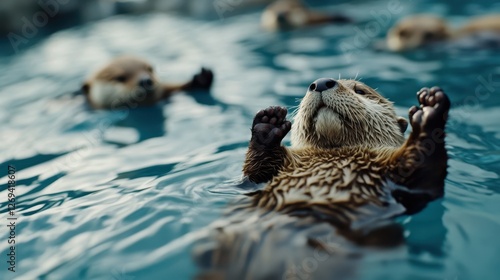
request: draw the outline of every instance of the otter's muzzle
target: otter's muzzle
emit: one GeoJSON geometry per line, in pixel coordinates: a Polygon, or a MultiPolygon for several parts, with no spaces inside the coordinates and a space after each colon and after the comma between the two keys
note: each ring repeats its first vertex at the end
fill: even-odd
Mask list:
{"type": "Polygon", "coordinates": [[[309,86],[309,90],[312,91],[320,92],[320,93],[326,90],[333,88],[337,83],[336,81],[330,78],[320,78],[315,81],[309,86]]]}
{"type": "Polygon", "coordinates": [[[279,12],[277,15],[277,22],[280,26],[284,26],[288,25],[287,13],[285,12],[279,12]]]}
{"type": "Polygon", "coordinates": [[[140,77],[138,81],[138,86],[148,91],[153,90],[154,88],[154,82],[149,75],[144,75],[140,77]]]}

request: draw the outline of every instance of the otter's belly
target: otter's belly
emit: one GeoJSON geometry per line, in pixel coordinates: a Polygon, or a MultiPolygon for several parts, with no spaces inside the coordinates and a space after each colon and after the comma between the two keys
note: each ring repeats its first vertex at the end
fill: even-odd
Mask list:
{"type": "Polygon", "coordinates": [[[236,279],[246,274],[248,279],[293,279],[295,275],[298,279],[336,279],[353,278],[356,272],[356,263],[366,250],[375,247],[393,248],[403,242],[403,231],[401,226],[389,219],[405,212],[405,208],[393,198],[391,192],[393,184],[384,177],[385,170],[368,152],[350,153],[350,157],[308,155],[295,163],[287,165],[263,189],[236,203],[230,209],[223,223],[214,230],[205,252],[198,255],[205,265],[206,271],[224,276],[218,279],[236,279]],[[310,270],[303,269],[313,261],[315,268],[310,270]]]}
{"type": "Polygon", "coordinates": [[[358,229],[352,229],[347,226],[319,218],[311,213],[300,211],[286,213],[267,210],[253,206],[252,196],[239,202],[231,209],[221,225],[216,227],[211,236],[204,241],[195,255],[198,262],[206,275],[219,275],[215,279],[330,279],[351,279],[355,277],[358,261],[367,251],[374,247],[393,248],[403,242],[403,231],[401,226],[386,220],[374,220],[358,229]]]}

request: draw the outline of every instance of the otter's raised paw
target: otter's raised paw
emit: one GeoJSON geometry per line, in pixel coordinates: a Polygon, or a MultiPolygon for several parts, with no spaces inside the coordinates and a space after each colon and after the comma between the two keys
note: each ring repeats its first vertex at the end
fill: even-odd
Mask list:
{"type": "Polygon", "coordinates": [[[270,147],[275,146],[279,146],[282,140],[291,129],[291,123],[286,120],[287,109],[283,107],[273,106],[258,112],[254,118],[252,129],[252,141],[256,141],[256,143],[262,145],[270,147]]]}
{"type": "Polygon", "coordinates": [[[420,107],[412,106],[409,111],[409,116],[414,133],[418,133],[423,132],[432,134],[436,129],[443,130],[447,119],[450,106],[450,102],[446,94],[438,87],[432,87],[431,89],[423,88],[416,94],[420,104],[420,107]]]}
{"type": "Polygon", "coordinates": [[[194,76],[191,83],[191,87],[194,89],[199,89],[206,90],[210,89],[211,86],[213,81],[214,76],[212,71],[211,70],[206,68],[202,68],[200,72],[194,76]]]}

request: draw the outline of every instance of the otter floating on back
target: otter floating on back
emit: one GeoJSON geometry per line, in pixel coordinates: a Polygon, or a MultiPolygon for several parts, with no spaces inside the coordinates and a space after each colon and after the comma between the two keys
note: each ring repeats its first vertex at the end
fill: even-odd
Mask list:
{"type": "Polygon", "coordinates": [[[82,91],[90,105],[96,109],[109,109],[118,108],[122,106],[127,106],[131,107],[152,105],[160,101],[169,97],[177,92],[195,90],[208,90],[211,86],[213,79],[213,74],[211,70],[202,68],[200,73],[194,75],[191,81],[181,84],[169,84],[161,83],[158,79],[151,64],[140,58],[129,56],[121,56],[114,59],[100,70],[95,73],[86,81],[82,87],[82,91]]]}
{"type": "Polygon", "coordinates": [[[403,51],[417,48],[438,42],[449,42],[458,40],[466,37],[487,35],[487,41],[496,41],[497,49],[500,42],[500,15],[489,15],[477,18],[470,21],[463,26],[455,30],[449,27],[445,20],[436,16],[423,14],[421,15],[415,15],[401,20],[393,27],[389,31],[386,39],[387,47],[393,51],[403,51]]]}
{"type": "Polygon", "coordinates": [[[444,142],[444,130],[450,103],[447,96],[437,87],[421,89],[416,95],[421,107],[412,106],[409,111],[410,122],[413,129],[408,139],[403,138],[408,122],[396,116],[392,103],[360,81],[324,79],[314,81],[301,102],[293,126],[286,119],[287,110],[282,107],[270,107],[257,113],[253,121],[251,138],[243,170],[250,181],[267,184],[260,190],[250,194],[232,207],[225,220],[218,223],[209,240],[195,249],[195,257],[204,270],[203,279],[350,279],[356,272],[355,261],[370,249],[398,246],[404,241],[402,227],[390,219],[396,216],[420,211],[428,202],[443,196],[447,165],[447,155],[444,142]],[[281,146],[281,141],[291,129],[292,147],[281,146]],[[304,269],[313,262],[314,269],[304,269]]]}
{"type": "Polygon", "coordinates": [[[300,0],[278,0],[268,6],[263,13],[261,19],[261,25],[264,29],[271,30],[289,29],[328,23],[348,23],[352,21],[349,18],[339,14],[329,14],[312,11],[300,0]]]}

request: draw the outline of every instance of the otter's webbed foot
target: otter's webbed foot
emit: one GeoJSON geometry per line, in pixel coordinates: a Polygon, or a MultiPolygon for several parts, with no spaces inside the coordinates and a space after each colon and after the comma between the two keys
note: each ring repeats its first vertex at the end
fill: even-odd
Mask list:
{"type": "Polygon", "coordinates": [[[412,133],[416,136],[423,134],[428,137],[432,137],[437,134],[443,134],[444,129],[450,106],[450,101],[444,92],[438,87],[432,87],[431,89],[423,88],[416,94],[420,104],[420,107],[412,106],[409,111],[409,116],[413,131],[412,133]]]}
{"type": "Polygon", "coordinates": [[[252,142],[257,145],[271,148],[280,146],[282,140],[291,129],[291,123],[286,120],[287,109],[283,107],[273,106],[260,111],[255,115],[254,120],[252,126],[252,142]]]}
{"type": "Polygon", "coordinates": [[[210,69],[206,68],[202,68],[200,72],[193,77],[189,87],[192,89],[206,90],[210,89],[211,85],[212,85],[214,76],[212,71],[210,69]]]}

